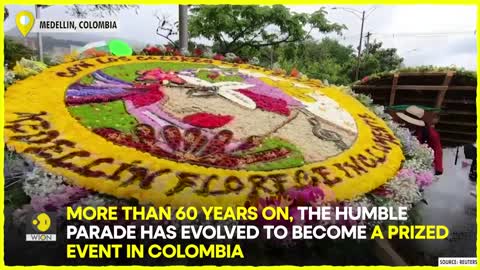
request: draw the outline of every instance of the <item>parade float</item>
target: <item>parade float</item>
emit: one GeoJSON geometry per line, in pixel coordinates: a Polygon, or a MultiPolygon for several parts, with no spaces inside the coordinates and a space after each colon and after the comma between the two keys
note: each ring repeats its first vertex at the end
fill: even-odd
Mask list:
{"type": "Polygon", "coordinates": [[[208,206],[281,205],[293,208],[300,205],[377,206],[382,205],[411,207],[422,199],[421,190],[432,183],[432,150],[422,145],[405,129],[393,122],[382,106],[376,106],[368,96],[355,94],[348,87],[328,86],[321,81],[307,78],[297,71],[289,73],[256,66],[231,56],[216,55],[211,58],[189,57],[171,54],[151,53],[131,56],[106,56],[78,59],[37,71],[33,76],[13,82],[5,93],[5,141],[8,149],[16,152],[34,165],[23,183],[23,189],[31,201],[15,212],[18,216],[30,209],[62,212],[66,206],[121,204],[130,203],[161,206],[208,206]]]}
{"type": "Polygon", "coordinates": [[[395,118],[397,112],[404,111],[407,106],[413,104],[422,107],[425,111],[424,121],[431,123],[435,117],[439,116],[438,122],[434,123],[444,147],[456,147],[475,143],[477,122],[476,111],[476,99],[477,79],[476,72],[454,67],[444,67],[422,66],[413,68],[404,68],[397,70],[370,75],[353,84],[352,89],[356,92],[370,95],[375,103],[386,106],[388,112],[395,118]]]}

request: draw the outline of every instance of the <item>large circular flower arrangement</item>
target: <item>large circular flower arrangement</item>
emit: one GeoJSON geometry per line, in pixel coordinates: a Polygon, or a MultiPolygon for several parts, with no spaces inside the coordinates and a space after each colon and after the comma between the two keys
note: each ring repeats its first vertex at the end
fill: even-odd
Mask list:
{"type": "Polygon", "coordinates": [[[324,86],[320,81],[279,76],[272,71],[246,64],[234,64],[216,60],[175,56],[133,56],[129,57],[100,57],[55,66],[11,86],[6,93],[5,132],[7,145],[31,159],[48,171],[64,177],[70,184],[123,198],[134,198],[143,203],[178,206],[191,205],[243,205],[247,202],[266,202],[271,198],[288,194],[292,197],[302,196],[291,192],[312,189],[314,200],[318,197],[316,190],[320,187],[323,199],[328,193],[337,201],[353,199],[377,189],[396,176],[404,160],[401,143],[383,120],[342,88],[324,86]]]}

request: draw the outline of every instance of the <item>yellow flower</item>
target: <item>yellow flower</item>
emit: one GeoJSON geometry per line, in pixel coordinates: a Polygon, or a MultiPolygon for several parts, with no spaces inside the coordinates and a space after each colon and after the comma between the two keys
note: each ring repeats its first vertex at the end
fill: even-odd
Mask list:
{"type": "Polygon", "coordinates": [[[295,86],[293,81],[284,79],[276,81],[271,79],[272,78],[264,77],[260,77],[259,79],[263,81],[265,83],[271,86],[278,88],[287,94],[301,101],[309,103],[314,103],[316,100],[312,97],[308,95],[315,92],[316,91],[312,88],[303,88],[297,87],[295,86]]]}
{"type": "Polygon", "coordinates": [[[65,54],[63,58],[63,62],[66,63],[67,63],[79,60],[80,58],[80,54],[75,50],[74,50],[69,54],[65,54]]]}

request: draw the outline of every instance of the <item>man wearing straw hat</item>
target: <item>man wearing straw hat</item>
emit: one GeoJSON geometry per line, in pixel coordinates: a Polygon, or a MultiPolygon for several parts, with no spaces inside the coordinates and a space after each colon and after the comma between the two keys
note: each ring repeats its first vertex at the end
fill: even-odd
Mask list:
{"type": "Polygon", "coordinates": [[[407,126],[413,133],[421,143],[426,143],[429,147],[433,149],[434,153],[434,162],[435,174],[439,175],[443,174],[443,164],[442,160],[443,156],[443,152],[439,134],[434,128],[433,125],[427,125],[424,120],[425,111],[421,108],[417,106],[413,105],[406,108],[405,112],[398,112],[397,116],[405,122],[407,126]]]}

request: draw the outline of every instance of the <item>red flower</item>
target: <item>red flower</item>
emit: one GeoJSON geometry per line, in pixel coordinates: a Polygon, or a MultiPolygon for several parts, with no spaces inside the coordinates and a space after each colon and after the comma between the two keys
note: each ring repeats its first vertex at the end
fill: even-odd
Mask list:
{"type": "Polygon", "coordinates": [[[195,48],[193,52],[194,56],[197,57],[201,57],[203,55],[203,51],[199,48],[195,48]]]}
{"type": "Polygon", "coordinates": [[[71,96],[67,96],[66,100],[66,104],[69,105],[79,105],[89,103],[99,103],[108,102],[120,99],[125,97],[131,95],[135,94],[135,92],[128,92],[119,94],[111,95],[105,95],[87,96],[83,97],[71,96]]]}
{"type": "Polygon", "coordinates": [[[393,191],[390,189],[384,186],[381,186],[371,192],[372,194],[383,197],[391,197],[393,195],[393,191]]]}
{"type": "Polygon", "coordinates": [[[233,116],[227,115],[217,115],[201,112],[203,113],[197,113],[185,116],[183,119],[183,121],[189,124],[197,127],[206,128],[216,128],[224,126],[232,120],[233,120],[233,116]]]}
{"type": "Polygon", "coordinates": [[[239,57],[235,57],[237,58],[234,58],[233,62],[238,64],[242,64],[243,62],[243,60],[239,57]]]}
{"type": "Polygon", "coordinates": [[[128,96],[123,99],[128,100],[130,100],[136,108],[146,106],[162,100],[164,96],[163,92],[160,91],[161,87],[157,84],[152,84],[150,85],[144,86],[146,91],[145,93],[141,93],[128,96]]]}
{"type": "MultiPolygon", "coordinates": [[[[100,128],[94,129],[94,132],[117,144],[133,147],[139,150],[150,153],[154,155],[180,161],[185,161],[197,164],[216,166],[226,168],[233,168],[242,167],[247,164],[251,164],[257,162],[268,162],[274,160],[285,158],[291,151],[282,147],[239,155],[239,152],[257,146],[261,144],[261,139],[257,138],[248,138],[242,145],[232,146],[231,143],[233,136],[233,132],[226,130],[222,130],[216,133],[212,138],[208,138],[200,128],[191,128],[184,131],[175,126],[166,126],[162,127],[160,134],[156,135],[153,128],[144,124],[140,124],[135,127],[135,137],[129,134],[125,134],[113,128],[100,128]],[[154,143],[160,141],[164,142],[168,147],[165,149],[154,143]],[[227,151],[227,147],[232,149],[227,151]]],[[[147,178],[141,181],[142,188],[149,188],[152,178],[147,178]]]]}
{"type": "Polygon", "coordinates": [[[237,91],[253,100],[260,109],[267,111],[276,113],[287,116],[290,115],[290,111],[285,100],[271,97],[270,96],[258,94],[249,90],[244,89],[240,89],[237,91]]]}
{"type": "Polygon", "coordinates": [[[180,50],[176,49],[173,51],[174,56],[182,56],[182,54],[180,50]]]}
{"type": "Polygon", "coordinates": [[[361,79],[361,83],[367,83],[369,81],[369,77],[367,76],[361,79]]]}
{"type": "Polygon", "coordinates": [[[226,58],[221,54],[215,54],[213,58],[214,60],[218,60],[222,61],[226,58]]]}
{"type": "Polygon", "coordinates": [[[165,49],[165,54],[171,55],[172,53],[173,55],[174,50],[175,49],[170,46],[166,46],[165,49]]]}
{"type": "Polygon", "coordinates": [[[150,46],[148,47],[143,50],[146,54],[151,55],[161,55],[162,53],[161,49],[157,47],[154,46],[150,46]]]}
{"type": "Polygon", "coordinates": [[[144,71],[140,71],[140,75],[142,75],[136,80],[149,81],[159,81],[161,82],[165,80],[168,81],[172,82],[176,84],[183,84],[186,82],[185,81],[176,75],[173,71],[167,72],[166,72],[159,68],[155,68],[153,69],[144,71]]]}
{"type": "Polygon", "coordinates": [[[212,72],[210,73],[206,76],[210,79],[214,80],[220,76],[220,73],[216,72],[212,72]]]}

